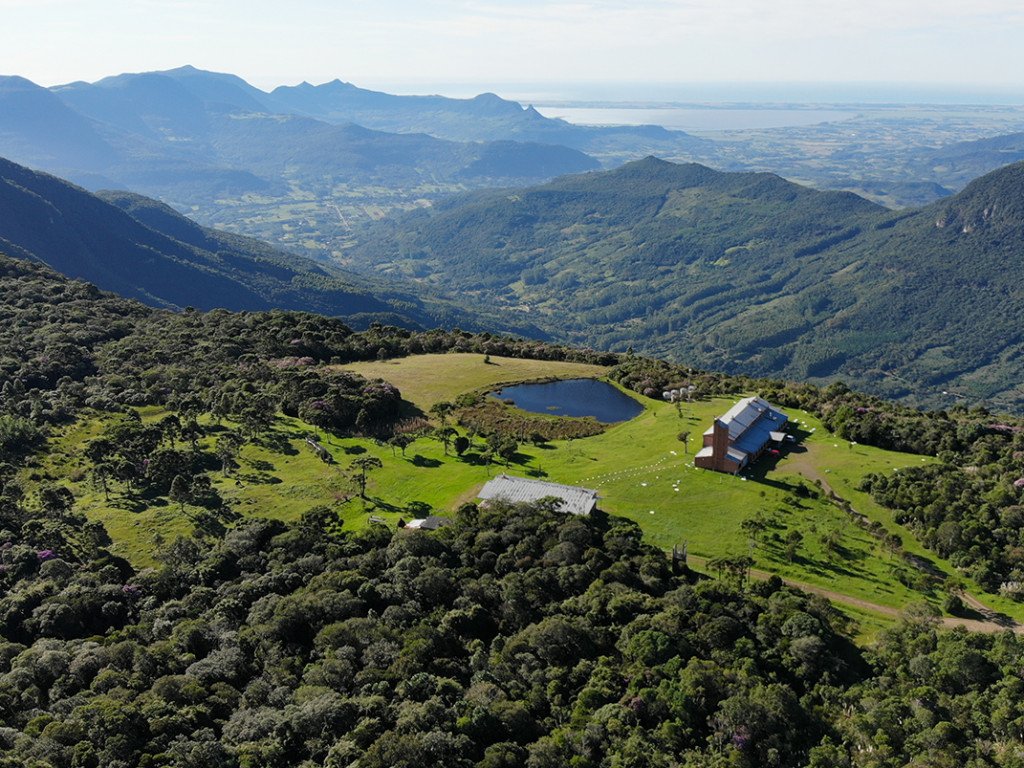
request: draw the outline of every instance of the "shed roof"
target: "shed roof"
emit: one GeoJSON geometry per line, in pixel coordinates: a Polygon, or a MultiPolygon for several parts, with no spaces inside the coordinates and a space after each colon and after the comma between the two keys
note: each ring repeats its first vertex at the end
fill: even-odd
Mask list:
{"type": "Polygon", "coordinates": [[[450,520],[444,517],[431,515],[426,518],[418,519],[414,519],[408,522],[405,527],[409,529],[435,530],[450,524],[450,520]]]}
{"type": "Polygon", "coordinates": [[[521,503],[534,502],[547,497],[554,497],[561,500],[559,511],[582,515],[590,514],[597,505],[598,495],[596,490],[526,478],[515,477],[503,474],[488,481],[479,493],[479,498],[483,500],[501,499],[513,503],[521,503]]]}

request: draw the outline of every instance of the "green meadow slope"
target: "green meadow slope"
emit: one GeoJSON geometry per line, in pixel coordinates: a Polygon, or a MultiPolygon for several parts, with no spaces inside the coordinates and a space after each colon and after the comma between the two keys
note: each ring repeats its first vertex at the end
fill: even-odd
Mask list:
{"type": "MultiPolygon", "coordinates": [[[[665,550],[684,547],[703,570],[718,559],[750,555],[753,568],[822,590],[858,615],[868,628],[890,624],[897,612],[918,601],[940,601],[935,580],[958,578],[956,569],[917,543],[911,531],[895,523],[891,514],[858,488],[868,473],[891,473],[934,461],[921,456],[856,444],[830,433],[818,418],[803,410],[790,412],[802,435],[799,445],[780,459],[767,459],[746,479],[695,469],[691,463],[702,430],[735,399],[715,396],[680,407],[642,397],[642,415],[587,438],[520,444],[509,464],[482,462],[485,440],[477,436],[461,458],[435,438],[421,436],[404,449],[363,438],[334,436],[294,417],[278,416],[270,433],[244,446],[230,476],[213,467],[206,473],[232,516],[217,525],[257,515],[292,522],[314,507],[327,505],[350,530],[363,530],[376,519],[390,526],[423,514],[452,515],[461,504],[472,501],[486,480],[501,471],[599,490],[601,512],[637,522],[648,541],[665,550]],[[921,558],[933,572],[931,582],[917,582],[914,568],[888,548],[883,535],[861,524],[829,496],[830,492],[884,532],[901,537],[902,551],[921,558]],[[352,483],[352,462],[372,457],[382,464],[369,472],[366,499],[360,498],[352,483]],[[318,438],[334,460],[325,464],[304,441],[318,438]],[[795,531],[801,538],[795,557],[787,556],[785,542],[795,531]],[[681,432],[691,433],[685,444],[678,439],[681,432]],[[759,530],[750,532],[751,519],[759,522],[759,530]]],[[[43,476],[64,476],[87,518],[102,523],[113,540],[111,551],[139,566],[152,565],[160,546],[178,536],[189,536],[211,523],[198,507],[178,505],[163,497],[145,501],[119,491],[106,496],[82,469],[68,474],[67,467],[82,467],[89,442],[100,435],[109,418],[95,413],[62,430],[40,468],[43,476]]],[[[438,402],[451,402],[466,393],[513,381],[602,375],[609,370],[600,366],[494,357],[487,364],[480,354],[443,354],[352,364],[343,368],[372,380],[382,374],[401,386],[405,399],[425,413],[438,402]]],[[[988,595],[986,605],[1023,620],[1024,610],[999,596],[988,595]]],[[[218,435],[230,426],[203,421],[209,431],[200,446],[213,452],[218,435]]],[[[140,410],[144,423],[156,424],[171,413],[163,407],[140,410]]]]}

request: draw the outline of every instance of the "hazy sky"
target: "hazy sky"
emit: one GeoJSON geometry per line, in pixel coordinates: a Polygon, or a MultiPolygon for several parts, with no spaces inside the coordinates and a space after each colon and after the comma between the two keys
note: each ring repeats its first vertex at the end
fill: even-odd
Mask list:
{"type": "Polygon", "coordinates": [[[413,93],[426,84],[475,83],[500,91],[508,83],[792,81],[892,81],[1024,88],[1024,3],[1018,0],[585,0],[562,2],[523,0],[0,0],[0,74],[20,74],[43,85],[192,64],[201,68],[232,72],[263,88],[306,80],[317,83],[338,77],[361,85],[384,86],[413,93]]]}

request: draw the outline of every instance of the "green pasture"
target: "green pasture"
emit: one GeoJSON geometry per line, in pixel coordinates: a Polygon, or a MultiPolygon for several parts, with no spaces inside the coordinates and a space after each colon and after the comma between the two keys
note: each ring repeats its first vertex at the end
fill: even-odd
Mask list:
{"type": "MultiPolygon", "coordinates": [[[[472,499],[488,478],[501,472],[593,488],[600,492],[602,512],[637,521],[652,544],[666,549],[685,545],[690,554],[703,558],[750,554],[757,569],[895,610],[927,597],[940,602],[942,594],[925,595],[902,584],[896,576],[903,564],[825,494],[830,488],[857,511],[901,536],[904,548],[928,560],[936,570],[952,576],[954,570],[893,523],[890,514],[857,489],[860,478],[871,472],[887,472],[922,464],[922,457],[842,442],[806,412],[790,411],[802,438],[781,457],[765,457],[747,479],[694,468],[692,459],[704,429],[733,403],[733,399],[719,398],[680,406],[644,399],[645,411],[635,419],[613,426],[601,435],[539,446],[524,443],[509,466],[481,463],[479,438],[463,458],[445,454],[441,442],[424,436],[402,452],[366,439],[333,437],[293,418],[279,417],[271,434],[243,447],[236,471],[229,477],[211,471],[216,488],[236,515],[295,520],[314,505],[334,506],[348,529],[365,528],[373,515],[392,526],[427,509],[443,515],[472,499]],[[360,498],[350,478],[354,459],[375,455],[384,466],[369,472],[366,499],[360,498]],[[319,439],[335,461],[327,465],[303,442],[308,435],[319,439]],[[804,537],[792,562],[786,556],[783,540],[794,529],[804,537]],[[762,518],[765,527],[753,537],[740,528],[745,519],[762,518]],[[682,432],[690,432],[686,444],[678,439],[682,432]]],[[[141,567],[152,563],[157,541],[192,532],[198,511],[160,499],[151,504],[125,498],[115,490],[107,502],[84,473],[83,445],[101,431],[102,416],[64,428],[36,473],[41,477],[66,477],[84,513],[105,525],[114,542],[113,550],[141,567]],[[80,468],[69,475],[59,467],[80,468]]],[[[380,376],[394,383],[421,410],[463,392],[504,382],[554,376],[600,376],[602,367],[497,358],[488,366],[481,355],[447,354],[346,366],[366,376],[380,376]]],[[[990,595],[981,596],[985,603],[1014,617],[1024,617],[1018,604],[990,595]]],[[[155,420],[164,412],[146,408],[142,417],[155,420]]],[[[980,591],[964,579],[969,590],[981,597],[980,591]]]]}
{"type": "Polygon", "coordinates": [[[404,398],[425,412],[435,403],[453,399],[463,393],[501,384],[543,378],[595,378],[604,375],[608,369],[601,366],[579,363],[533,360],[490,356],[490,362],[485,362],[485,356],[480,354],[449,353],[445,354],[428,354],[390,360],[355,363],[339,367],[357,373],[367,378],[381,378],[398,387],[404,398]]]}

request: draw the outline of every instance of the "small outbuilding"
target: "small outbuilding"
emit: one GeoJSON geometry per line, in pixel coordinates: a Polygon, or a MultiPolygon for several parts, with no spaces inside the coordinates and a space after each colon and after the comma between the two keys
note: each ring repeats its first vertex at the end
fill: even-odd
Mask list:
{"type": "Polygon", "coordinates": [[[406,523],[404,527],[407,530],[435,530],[450,525],[451,521],[445,517],[433,515],[420,519],[414,519],[406,523]]]}
{"type": "Polygon", "coordinates": [[[757,396],[740,400],[726,414],[715,420],[712,426],[703,434],[703,448],[696,454],[694,462],[696,467],[737,474],[758,459],[772,441],[779,442],[785,438],[784,428],[788,421],[788,415],[757,396]]]}
{"type": "Polygon", "coordinates": [[[528,503],[551,497],[557,498],[560,502],[559,511],[566,513],[580,515],[589,515],[597,507],[598,495],[596,490],[526,478],[516,477],[503,474],[488,481],[481,490],[478,497],[485,502],[498,499],[512,503],[528,503]]]}

